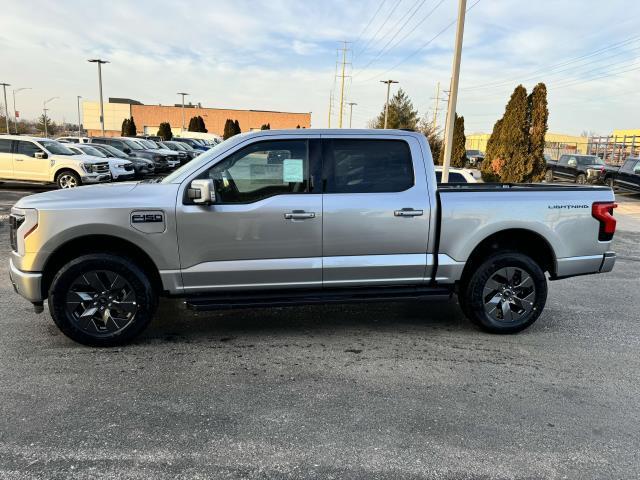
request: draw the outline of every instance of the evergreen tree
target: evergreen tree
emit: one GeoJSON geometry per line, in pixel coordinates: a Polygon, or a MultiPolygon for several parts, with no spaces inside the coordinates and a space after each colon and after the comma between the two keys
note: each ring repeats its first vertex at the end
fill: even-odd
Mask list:
{"type": "Polygon", "coordinates": [[[129,128],[129,119],[125,118],[122,123],[121,130],[121,136],[128,136],[129,128]]]}
{"type": "Polygon", "coordinates": [[[263,124],[261,127],[261,130],[270,130],[270,125],[268,122],[267,124],[263,124]]]}
{"type": "Polygon", "coordinates": [[[235,135],[235,126],[233,120],[229,119],[227,119],[225,123],[223,135],[223,139],[225,140],[235,135]]]}
{"type": "Polygon", "coordinates": [[[482,177],[485,182],[499,182],[502,168],[502,162],[499,157],[498,150],[498,146],[501,140],[500,138],[503,119],[499,119],[495,124],[491,135],[487,143],[487,145],[484,159],[481,166],[481,171],[482,177]]]}
{"type": "Polygon", "coordinates": [[[240,125],[238,120],[236,119],[234,122],[234,131],[235,131],[234,135],[236,134],[240,134],[241,132],[241,130],[240,125]]]}
{"type": "Polygon", "coordinates": [[[296,128],[296,129],[300,129],[301,128],[299,124],[298,124],[296,128]]]}
{"type": "MultiPolygon", "coordinates": [[[[418,123],[418,114],[409,98],[404,91],[400,88],[394,96],[390,99],[389,103],[387,128],[394,129],[415,129],[418,123]]],[[[369,124],[374,128],[384,128],[385,109],[384,105],[381,113],[369,124]]]]}
{"type": "MultiPolygon", "coordinates": [[[[47,135],[53,135],[58,131],[58,126],[51,119],[51,118],[47,116],[46,119],[47,135]]],[[[44,135],[45,129],[45,114],[41,114],[36,125],[36,130],[44,135]]]]}
{"type": "Polygon", "coordinates": [[[197,122],[196,117],[191,117],[189,121],[187,130],[190,131],[197,131],[196,120],[197,122]]]}
{"type": "Polygon", "coordinates": [[[204,120],[202,116],[198,116],[197,119],[198,131],[203,133],[207,133],[208,131],[205,125],[205,124],[204,120]]]}
{"type": "MultiPolygon", "coordinates": [[[[466,137],[464,131],[464,116],[459,116],[455,113],[454,128],[452,146],[451,159],[450,166],[457,168],[464,168],[467,162],[466,151],[466,137]]],[[[442,165],[444,161],[444,146],[443,144],[439,154],[438,164],[442,165]]]]}
{"type": "Polygon", "coordinates": [[[171,140],[173,136],[170,124],[167,122],[161,122],[157,134],[162,140],[171,140]]]}
{"type": "Polygon", "coordinates": [[[135,122],[133,117],[130,118],[129,128],[129,132],[128,136],[135,137],[137,134],[137,130],[135,122]]]}
{"type": "Polygon", "coordinates": [[[547,103],[547,91],[545,83],[538,83],[534,88],[528,98],[530,122],[530,142],[529,153],[531,165],[531,172],[524,180],[531,182],[538,182],[543,179],[546,169],[546,162],[544,157],[545,137],[548,127],[548,119],[549,113],[547,103]]]}
{"type": "Polygon", "coordinates": [[[529,157],[529,131],[530,125],[528,99],[526,90],[522,85],[518,85],[511,96],[500,124],[499,134],[493,142],[491,151],[488,147],[485,157],[485,161],[490,163],[492,170],[499,174],[500,181],[508,183],[522,182],[532,174],[532,164],[529,157]]]}

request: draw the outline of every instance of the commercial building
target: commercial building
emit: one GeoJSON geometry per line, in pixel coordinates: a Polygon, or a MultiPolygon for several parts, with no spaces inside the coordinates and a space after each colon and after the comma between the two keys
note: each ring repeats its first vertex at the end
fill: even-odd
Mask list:
{"type": "MultiPolygon", "coordinates": [[[[545,136],[546,145],[547,149],[551,149],[555,152],[563,152],[572,151],[576,153],[587,153],[587,148],[588,138],[586,137],[561,134],[548,132],[545,136]]],[[[487,133],[471,134],[466,136],[466,148],[478,150],[485,152],[487,143],[491,135],[487,133]]]]}
{"type": "MultiPolygon", "coordinates": [[[[237,120],[243,132],[260,129],[263,124],[270,124],[271,129],[302,128],[311,128],[311,113],[280,112],[276,111],[209,108],[192,105],[184,105],[185,127],[188,127],[189,119],[195,116],[201,116],[209,133],[222,136],[226,119],[237,120]]],[[[132,99],[110,98],[104,106],[105,136],[118,136],[121,132],[121,127],[124,119],[133,117],[139,133],[153,135],[157,133],[160,123],[168,122],[171,126],[174,135],[182,133],[182,106],[146,105],[132,99]]],[[[83,126],[89,136],[101,135],[101,128],[98,102],[84,101],[83,106],[83,126]]]]}

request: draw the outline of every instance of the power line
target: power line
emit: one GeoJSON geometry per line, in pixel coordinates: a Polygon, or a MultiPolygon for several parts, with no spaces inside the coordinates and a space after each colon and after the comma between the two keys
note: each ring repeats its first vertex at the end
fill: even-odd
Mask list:
{"type": "Polygon", "coordinates": [[[365,52],[372,41],[376,38],[378,34],[381,30],[387,23],[399,5],[403,0],[398,0],[391,9],[388,14],[386,18],[370,39],[369,39],[358,53],[354,55],[354,60],[359,57],[365,52]]]}
{"type": "MultiPolygon", "coordinates": [[[[616,76],[620,74],[638,70],[640,70],[640,66],[621,71],[607,73],[599,76],[595,77],[589,79],[581,80],[571,83],[558,86],[551,86],[551,88],[564,88],[581,84],[586,83],[600,79],[612,76],[616,76]]],[[[634,66],[638,64],[633,64],[634,66]]],[[[633,66],[631,65],[627,65],[627,66],[633,66]]]]}
{"type": "MultiPolygon", "coordinates": [[[[598,49],[592,52],[568,59],[564,61],[532,71],[527,75],[534,75],[540,73],[545,73],[551,70],[578,62],[587,58],[599,55],[611,49],[627,45],[640,39],[640,35],[636,35],[623,40],[598,49]]],[[[512,79],[495,82],[489,82],[485,84],[471,86],[460,90],[473,90],[485,88],[489,88],[512,84],[514,82],[518,81],[521,77],[512,79]]]]}
{"type": "Polygon", "coordinates": [[[354,44],[360,41],[361,38],[377,16],[380,11],[385,3],[386,3],[386,0],[382,0],[379,5],[375,12],[366,25],[354,42],[354,44]]]}
{"type": "Polygon", "coordinates": [[[387,47],[396,37],[404,28],[409,22],[412,18],[411,13],[416,14],[419,9],[423,6],[426,0],[417,0],[409,10],[399,20],[381,39],[382,40],[390,33],[394,30],[396,31],[393,35],[374,57],[363,67],[359,70],[361,71],[365,69],[369,66],[382,55],[387,47]],[[396,28],[405,18],[407,18],[402,25],[398,28],[396,28]]]}
{"type": "MultiPolygon", "coordinates": [[[[361,83],[369,81],[382,76],[394,70],[399,66],[416,55],[443,34],[450,28],[455,25],[457,20],[453,19],[455,20],[452,21],[430,39],[413,52],[402,59],[390,68],[381,73],[375,75],[366,79],[360,81],[355,83],[361,83]]],[[[466,9],[466,12],[468,12],[476,6],[482,0],[476,0],[471,6],[466,9]]]]}

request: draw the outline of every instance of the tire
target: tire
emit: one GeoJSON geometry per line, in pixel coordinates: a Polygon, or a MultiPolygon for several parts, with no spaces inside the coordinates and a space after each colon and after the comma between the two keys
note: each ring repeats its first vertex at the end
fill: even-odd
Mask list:
{"type": "Polygon", "coordinates": [[[549,183],[553,182],[553,171],[551,170],[547,170],[544,178],[547,183],[549,183]]]}
{"type": "Polygon", "coordinates": [[[614,181],[613,177],[607,177],[605,180],[605,185],[612,189],[614,189],[614,181]]]}
{"type": "Polygon", "coordinates": [[[57,174],[55,180],[57,185],[59,189],[70,188],[74,188],[78,186],[82,185],[81,180],[77,173],[70,170],[63,170],[57,174]]]}
{"type": "Polygon", "coordinates": [[[545,306],[547,295],[547,282],[544,273],[538,264],[526,255],[514,252],[493,254],[475,270],[461,293],[460,303],[463,311],[470,321],[487,332],[499,334],[510,334],[524,330],[537,320],[545,306]],[[501,278],[507,281],[502,289],[501,278]]]}
{"type": "Polygon", "coordinates": [[[149,325],[157,306],[158,297],[147,275],[130,259],[110,254],[88,254],[75,259],[63,266],[53,278],[48,296],[49,311],[55,323],[64,334],[76,342],[86,345],[100,347],[110,347],[129,343],[149,325]]]}
{"type": "Polygon", "coordinates": [[[586,176],[583,174],[579,174],[576,176],[575,183],[582,185],[586,184],[586,176]]]}

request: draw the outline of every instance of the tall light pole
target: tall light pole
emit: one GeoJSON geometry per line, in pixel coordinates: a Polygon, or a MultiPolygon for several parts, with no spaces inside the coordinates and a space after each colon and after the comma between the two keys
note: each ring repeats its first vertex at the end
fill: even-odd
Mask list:
{"type": "Polygon", "coordinates": [[[21,91],[32,89],[29,87],[22,87],[24,88],[14,89],[12,92],[13,96],[13,100],[14,120],[14,126],[15,134],[18,134],[17,123],[17,114],[16,103],[15,94],[21,91]]]}
{"type": "Polygon", "coordinates": [[[441,179],[442,183],[447,183],[449,176],[449,170],[451,158],[455,116],[456,108],[462,47],[466,7],[466,0],[459,0],[458,18],[457,23],[454,56],[452,68],[451,88],[449,98],[445,132],[445,140],[443,162],[442,177],[441,179]]]}
{"type": "Polygon", "coordinates": [[[11,85],[7,83],[0,83],[3,87],[4,93],[5,115],[6,125],[6,133],[9,134],[9,123],[8,108],[6,92],[6,87],[11,85]]]}
{"type": "Polygon", "coordinates": [[[176,94],[181,95],[182,99],[182,130],[184,133],[185,129],[185,96],[189,95],[189,93],[183,92],[179,92],[176,94]]]}
{"type": "Polygon", "coordinates": [[[357,105],[357,103],[353,102],[349,102],[348,104],[350,108],[349,123],[349,128],[352,128],[352,120],[353,106],[357,105]]]}
{"type": "Polygon", "coordinates": [[[388,114],[389,106],[390,90],[391,84],[398,83],[400,82],[394,80],[388,79],[390,80],[381,81],[381,83],[383,83],[387,84],[387,90],[385,107],[384,124],[384,129],[386,129],[388,124],[388,114]]]}
{"type": "Polygon", "coordinates": [[[104,64],[109,63],[108,61],[100,59],[91,59],[87,62],[94,63],[98,63],[99,91],[100,116],[101,129],[101,133],[103,137],[105,135],[104,118],[103,101],[102,84],[101,65],[104,64]]]}
{"type": "Polygon", "coordinates": [[[53,100],[56,99],[61,98],[56,96],[57,97],[52,97],[47,100],[43,102],[43,107],[44,117],[43,115],[44,130],[45,138],[48,138],[47,117],[47,113],[48,109],[46,107],[47,104],[53,100]]]}
{"type": "Polygon", "coordinates": [[[78,137],[80,138],[82,135],[81,121],[80,106],[80,99],[83,97],[78,95],[77,98],[77,103],[78,123],[78,137]]]}

